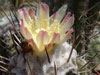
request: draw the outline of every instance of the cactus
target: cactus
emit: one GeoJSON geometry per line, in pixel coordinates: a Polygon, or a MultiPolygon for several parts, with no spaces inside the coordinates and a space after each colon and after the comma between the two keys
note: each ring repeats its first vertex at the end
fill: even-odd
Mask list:
{"type": "MultiPolygon", "coordinates": [[[[90,16],[92,13],[91,14],[87,13],[89,12],[96,7],[99,3],[92,8],[91,7],[88,11],[86,8],[88,5],[89,1],[85,1],[83,2],[87,5],[79,7],[78,7],[82,1],[75,2],[72,0],[60,1],[62,0],[43,0],[44,3],[40,2],[40,0],[35,2],[25,0],[12,0],[10,7],[12,8],[5,10],[3,8],[2,12],[3,12],[0,16],[4,16],[1,20],[0,25],[1,23],[0,36],[0,48],[1,48],[0,52],[2,55],[0,57],[3,60],[0,60],[0,71],[2,71],[1,75],[2,74],[19,75],[74,75],[72,74],[81,75],[88,75],[95,74],[93,73],[99,74],[98,68],[97,67],[99,64],[99,59],[98,61],[99,56],[99,52],[94,52],[94,50],[85,52],[88,50],[88,45],[90,42],[88,38],[84,37],[85,35],[92,38],[91,34],[86,34],[95,29],[91,26],[90,30],[88,30],[88,25],[92,24],[92,18],[95,20],[94,18],[90,16]],[[71,15],[71,11],[66,13],[66,9],[68,5],[75,14],[75,23],[73,27],[75,32],[73,34],[75,39],[67,40],[70,38],[71,34],[73,31],[72,26],[74,22],[74,15],[71,15]],[[85,8],[81,15],[79,11],[78,13],[77,11],[83,10],[81,7],[85,8]],[[71,5],[76,5],[76,7],[71,7],[71,5]],[[78,8],[77,10],[73,10],[73,8],[78,8]],[[72,45],[68,42],[70,42],[73,41],[72,45]],[[87,31],[84,31],[84,28],[86,28],[87,31]],[[80,42],[80,39],[82,39],[82,42],[80,42]],[[83,25],[86,24],[86,27],[83,25]],[[74,47],[75,48],[77,49],[75,51],[74,47]],[[7,51],[8,52],[10,53],[8,55],[7,51]],[[7,59],[9,56],[9,60],[7,59]],[[88,40],[85,42],[83,41],[88,40]],[[3,58],[2,56],[6,56],[4,57],[3,58]],[[5,64],[8,63],[9,61],[9,64],[5,64]],[[80,56],[77,55],[80,54],[80,56]],[[92,55],[91,56],[91,57],[88,56],[92,55]],[[6,38],[4,39],[1,38],[6,38]]],[[[98,20],[94,25],[99,25],[99,24],[98,20]]],[[[98,19],[99,17],[100,16],[96,17],[98,19]]],[[[70,10],[69,8],[68,11],[70,10]]]]}

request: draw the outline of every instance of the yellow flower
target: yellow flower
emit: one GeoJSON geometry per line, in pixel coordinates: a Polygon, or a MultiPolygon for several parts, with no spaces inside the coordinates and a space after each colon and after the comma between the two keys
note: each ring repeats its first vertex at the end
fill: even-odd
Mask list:
{"type": "Polygon", "coordinates": [[[71,13],[69,12],[68,11],[66,15],[66,13],[67,5],[63,5],[60,9],[51,16],[49,16],[49,8],[47,4],[43,3],[39,3],[37,7],[37,8],[36,12],[33,8],[31,8],[28,10],[27,10],[24,8],[18,10],[20,17],[20,30],[25,39],[28,40],[29,44],[32,46],[33,50],[33,51],[38,52],[43,52],[45,49],[46,48],[48,49],[46,50],[51,49],[52,49],[52,48],[54,44],[58,45],[66,41],[70,36],[73,31],[73,29],[70,29],[72,26],[74,22],[74,15],[71,16],[71,13]]]}

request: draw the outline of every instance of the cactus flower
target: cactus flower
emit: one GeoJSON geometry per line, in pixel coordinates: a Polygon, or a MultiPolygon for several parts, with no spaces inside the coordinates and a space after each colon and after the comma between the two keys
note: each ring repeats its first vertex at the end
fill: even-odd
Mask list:
{"type": "Polygon", "coordinates": [[[41,53],[41,52],[45,51],[45,47],[48,51],[52,50],[52,49],[54,45],[58,45],[64,42],[70,37],[72,32],[73,32],[73,29],[70,29],[72,26],[74,22],[74,15],[71,16],[71,13],[69,12],[66,13],[67,5],[63,5],[59,10],[52,15],[50,17],[49,12],[49,8],[47,4],[43,3],[40,3],[37,5],[37,9],[35,10],[32,8],[28,9],[24,8],[18,10],[19,14],[20,22],[20,30],[22,34],[24,37],[32,47],[33,51],[37,53],[41,53]]]}

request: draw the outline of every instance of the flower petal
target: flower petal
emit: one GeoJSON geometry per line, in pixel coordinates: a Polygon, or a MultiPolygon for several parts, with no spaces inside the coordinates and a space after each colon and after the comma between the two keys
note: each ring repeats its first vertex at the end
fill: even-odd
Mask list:
{"type": "Polygon", "coordinates": [[[59,30],[59,29],[61,21],[65,15],[67,7],[67,5],[63,5],[59,10],[50,17],[50,24],[51,28],[50,29],[55,32],[55,30],[58,34],[59,30]]]}
{"type": "Polygon", "coordinates": [[[63,20],[61,24],[61,26],[65,24],[68,20],[71,14],[71,12],[67,12],[67,14],[63,20]]]}
{"type": "Polygon", "coordinates": [[[36,30],[36,21],[35,10],[34,12],[33,8],[30,8],[28,12],[30,17],[31,17],[31,19],[28,23],[29,25],[28,27],[32,33],[33,32],[36,30]]]}
{"type": "Polygon", "coordinates": [[[67,32],[65,31],[67,31],[71,28],[74,23],[74,15],[73,15],[67,20],[68,21],[63,24],[65,25],[62,25],[60,34],[63,34],[67,32]]]}
{"type": "Polygon", "coordinates": [[[27,41],[28,39],[32,39],[32,35],[31,34],[25,26],[25,32],[28,38],[27,37],[27,41]]]}
{"type": "Polygon", "coordinates": [[[31,19],[29,15],[27,10],[25,9],[27,8],[21,8],[23,9],[19,9],[18,11],[20,15],[20,16],[23,20],[24,22],[28,23],[31,19]]]}
{"type": "Polygon", "coordinates": [[[29,10],[29,14],[31,18],[31,19],[36,20],[35,12],[33,8],[30,8],[29,10]]]}
{"type": "Polygon", "coordinates": [[[24,37],[28,37],[27,36],[25,32],[24,23],[22,18],[20,21],[20,31],[24,37]]]}
{"type": "Polygon", "coordinates": [[[63,36],[62,36],[61,40],[62,39],[61,43],[62,43],[68,40],[71,36],[72,32],[75,32],[73,31],[75,30],[71,29],[67,32],[68,33],[63,36]]]}
{"type": "Polygon", "coordinates": [[[51,16],[51,19],[58,20],[60,23],[61,21],[65,15],[67,7],[67,5],[63,5],[58,11],[51,16]]]}
{"type": "Polygon", "coordinates": [[[46,29],[49,24],[49,8],[47,4],[41,3],[40,3],[37,8],[37,24],[38,28],[45,28],[46,29]]]}
{"type": "Polygon", "coordinates": [[[60,34],[58,33],[54,33],[51,43],[55,43],[56,44],[60,42],[60,34]]]}
{"type": "Polygon", "coordinates": [[[41,30],[43,31],[40,31],[37,35],[36,40],[37,38],[37,44],[39,48],[39,50],[42,50],[46,47],[43,47],[49,43],[49,37],[47,33],[48,32],[41,30]]]}
{"type": "Polygon", "coordinates": [[[23,35],[25,38],[26,40],[27,38],[27,40],[32,38],[31,34],[30,33],[26,27],[24,27],[24,23],[22,18],[20,21],[20,30],[23,35]]]}

